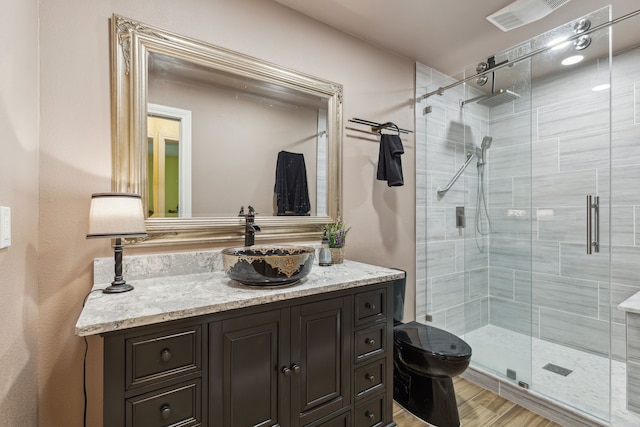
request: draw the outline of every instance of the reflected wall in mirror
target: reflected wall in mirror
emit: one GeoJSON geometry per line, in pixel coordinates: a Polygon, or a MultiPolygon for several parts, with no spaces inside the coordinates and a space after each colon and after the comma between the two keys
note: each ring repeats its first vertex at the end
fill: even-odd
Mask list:
{"type": "Polygon", "coordinates": [[[244,233],[243,218],[237,217],[241,206],[252,205],[259,214],[256,219],[262,230],[257,240],[320,237],[319,226],[339,218],[341,207],[342,85],[304,74],[119,16],[114,14],[112,21],[113,134],[114,138],[113,186],[115,191],[127,191],[141,194],[146,205],[148,238],[128,243],[151,244],[239,240],[244,233]]]}

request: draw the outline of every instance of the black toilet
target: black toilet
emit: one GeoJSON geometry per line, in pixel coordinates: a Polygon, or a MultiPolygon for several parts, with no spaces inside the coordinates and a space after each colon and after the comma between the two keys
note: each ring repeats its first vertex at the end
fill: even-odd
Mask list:
{"type": "Polygon", "coordinates": [[[406,282],[406,278],[396,281],[394,288],[394,400],[416,416],[433,425],[440,427],[458,427],[460,424],[452,377],[461,374],[469,365],[472,352],[471,347],[460,338],[444,330],[415,322],[402,323],[406,282]]]}

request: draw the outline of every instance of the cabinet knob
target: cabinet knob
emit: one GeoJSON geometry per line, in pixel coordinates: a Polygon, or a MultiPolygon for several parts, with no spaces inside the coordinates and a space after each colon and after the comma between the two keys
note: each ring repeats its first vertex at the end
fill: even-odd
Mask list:
{"type": "Polygon", "coordinates": [[[291,367],[283,367],[281,371],[284,375],[288,376],[295,375],[299,374],[301,370],[300,366],[296,364],[292,364],[291,367]]]}
{"type": "Polygon", "coordinates": [[[366,373],[365,378],[371,382],[374,382],[375,380],[375,376],[371,374],[366,373]]]}
{"type": "Polygon", "coordinates": [[[299,374],[301,369],[298,365],[294,363],[290,368],[286,367],[282,368],[282,373],[286,375],[286,376],[297,375],[299,374]]]}
{"type": "Polygon", "coordinates": [[[375,418],[375,414],[369,411],[366,411],[365,416],[369,418],[371,420],[373,420],[375,418]]]}
{"type": "Polygon", "coordinates": [[[365,341],[365,343],[372,346],[375,345],[375,340],[371,338],[366,338],[365,341]]]}
{"type": "Polygon", "coordinates": [[[162,419],[167,420],[171,415],[172,410],[168,404],[165,404],[161,406],[160,410],[162,419]]]}
{"type": "Polygon", "coordinates": [[[170,350],[168,349],[163,349],[161,352],[161,360],[166,363],[170,361],[172,357],[172,354],[170,350]]]}
{"type": "Polygon", "coordinates": [[[366,308],[371,310],[375,310],[376,308],[375,304],[370,302],[366,302],[365,305],[366,308]]]}

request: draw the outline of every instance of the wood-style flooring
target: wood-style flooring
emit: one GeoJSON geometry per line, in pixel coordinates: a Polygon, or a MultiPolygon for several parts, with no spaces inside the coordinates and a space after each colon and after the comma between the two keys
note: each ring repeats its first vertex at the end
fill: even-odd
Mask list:
{"type": "MultiPolygon", "coordinates": [[[[454,386],[460,419],[461,427],[499,427],[503,426],[514,427],[562,427],[562,426],[482,388],[457,376],[454,380],[454,386]]],[[[393,418],[399,427],[422,427],[431,425],[416,417],[394,402],[393,411],[393,418]]]]}

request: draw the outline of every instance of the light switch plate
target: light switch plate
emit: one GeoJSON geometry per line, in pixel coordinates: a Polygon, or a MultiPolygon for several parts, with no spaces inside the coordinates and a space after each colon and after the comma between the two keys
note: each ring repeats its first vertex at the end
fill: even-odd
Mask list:
{"type": "Polygon", "coordinates": [[[11,246],[11,209],[8,207],[0,207],[0,249],[6,248],[11,246]]]}

